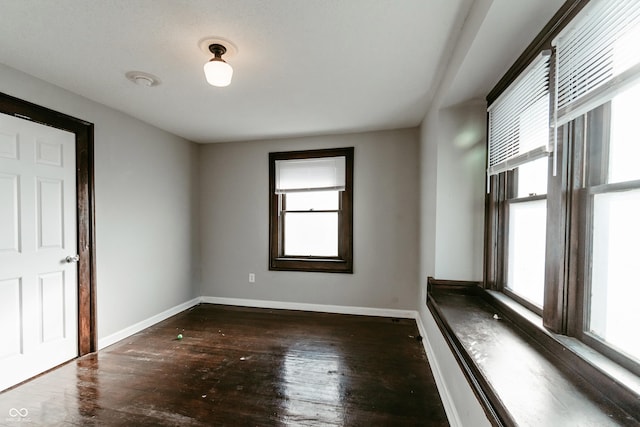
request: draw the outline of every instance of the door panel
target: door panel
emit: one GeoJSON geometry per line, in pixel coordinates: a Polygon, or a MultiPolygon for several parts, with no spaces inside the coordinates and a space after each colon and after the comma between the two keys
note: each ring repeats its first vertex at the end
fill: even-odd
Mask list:
{"type": "Polygon", "coordinates": [[[18,144],[17,133],[6,130],[0,129],[0,157],[12,159],[16,159],[18,155],[18,144]]]}
{"type": "Polygon", "coordinates": [[[66,263],[66,257],[77,255],[76,207],[75,134],[0,113],[0,324],[5,335],[0,346],[0,391],[77,356],[78,352],[77,263],[66,263]]]}
{"type": "Polygon", "coordinates": [[[21,334],[22,327],[20,317],[21,307],[20,299],[21,291],[21,281],[17,278],[0,281],[0,300],[4,309],[0,313],[0,324],[7,325],[5,340],[0,348],[0,359],[20,354],[21,348],[21,334]]]}
{"type": "Polygon", "coordinates": [[[18,175],[13,175],[0,173],[0,253],[16,253],[20,250],[18,245],[20,232],[19,227],[18,184],[18,175]]]}
{"type": "Polygon", "coordinates": [[[63,248],[63,209],[64,205],[63,196],[63,180],[37,178],[37,215],[36,222],[38,226],[38,250],[53,248],[63,248]]]}
{"type": "Polygon", "coordinates": [[[39,306],[40,312],[38,313],[41,320],[41,343],[45,343],[65,338],[65,312],[64,308],[65,300],[64,295],[65,287],[64,272],[56,272],[54,273],[39,275],[39,291],[40,297],[39,306]]]}

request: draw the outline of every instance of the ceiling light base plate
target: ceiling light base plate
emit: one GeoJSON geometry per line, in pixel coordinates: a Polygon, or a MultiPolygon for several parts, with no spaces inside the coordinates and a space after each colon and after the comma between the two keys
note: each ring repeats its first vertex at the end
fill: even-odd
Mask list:
{"type": "Polygon", "coordinates": [[[236,56],[238,52],[238,48],[230,41],[226,39],[218,37],[207,37],[200,40],[198,44],[199,47],[209,58],[212,54],[209,48],[210,45],[215,44],[223,45],[226,49],[226,53],[224,54],[225,60],[232,58],[236,56]]]}

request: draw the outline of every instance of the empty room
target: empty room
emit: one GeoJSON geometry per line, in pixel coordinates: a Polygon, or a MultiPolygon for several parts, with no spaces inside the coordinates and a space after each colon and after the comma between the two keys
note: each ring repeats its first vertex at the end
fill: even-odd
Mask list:
{"type": "Polygon", "coordinates": [[[0,425],[361,426],[640,426],[640,337],[638,242],[640,238],[640,139],[634,127],[640,112],[640,2],[629,0],[0,0],[0,364],[0,425]]]}

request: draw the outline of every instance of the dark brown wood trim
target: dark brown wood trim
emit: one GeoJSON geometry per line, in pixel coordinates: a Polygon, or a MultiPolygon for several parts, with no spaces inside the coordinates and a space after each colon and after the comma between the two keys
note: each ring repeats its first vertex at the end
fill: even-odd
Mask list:
{"type": "Polygon", "coordinates": [[[490,191],[485,198],[485,231],[484,254],[484,288],[489,289],[502,291],[504,287],[504,270],[507,262],[506,247],[506,241],[507,235],[505,232],[508,221],[506,205],[507,193],[507,183],[508,179],[505,175],[511,176],[514,174],[510,173],[495,175],[490,177],[490,191]]]}
{"type": "Polygon", "coordinates": [[[78,232],[80,260],[79,265],[79,275],[82,279],[79,283],[79,350],[81,356],[98,350],[97,345],[97,331],[95,325],[97,316],[96,311],[96,294],[95,290],[96,276],[95,241],[95,215],[94,146],[94,127],[92,123],[84,129],[83,135],[78,134],[77,161],[78,185],[78,232]],[[79,213],[82,210],[88,210],[88,212],[79,213]]]}
{"type": "Polygon", "coordinates": [[[77,217],[78,251],[80,258],[78,265],[78,346],[80,356],[97,350],[96,306],[95,214],[94,155],[94,127],[92,123],[22,100],[0,92],[0,112],[74,133],[76,137],[77,217]]]}
{"type": "Polygon", "coordinates": [[[534,304],[528,301],[517,294],[510,289],[505,286],[502,290],[503,293],[513,300],[527,309],[537,314],[538,315],[542,316],[542,309],[534,304]]]}
{"type": "Polygon", "coordinates": [[[599,185],[593,186],[589,188],[589,194],[592,195],[607,193],[618,192],[622,192],[630,190],[635,190],[640,189],[640,180],[632,180],[634,181],[629,181],[617,183],[610,183],[599,185]]]}
{"type": "Polygon", "coordinates": [[[501,267],[499,263],[498,251],[500,235],[499,214],[499,182],[501,175],[495,175],[488,178],[488,183],[489,191],[485,196],[485,212],[484,223],[485,227],[484,234],[484,261],[483,284],[486,289],[497,289],[499,281],[499,272],[501,267]]]}
{"type": "Polygon", "coordinates": [[[478,288],[481,286],[481,282],[473,281],[450,280],[444,279],[437,279],[433,277],[429,276],[427,280],[427,289],[430,290],[432,286],[437,286],[441,288],[454,289],[458,290],[462,289],[466,292],[473,292],[474,288],[478,288]]]}
{"type": "Polygon", "coordinates": [[[269,270],[344,273],[353,273],[353,179],[354,147],[269,153],[269,270]],[[326,157],[345,156],[346,162],[345,191],[341,193],[339,219],[340,224],[339,253],[338,258],[320,258],[286,257],[281,253],[283,234],[280,229],[284,226],[279,214],[280,197],[275,192],[275,164],[276,160],[300,159],[326,157]]]}
{"type": "MultiPolygon", "coordinates": [[[[584,321],[584,307],[586,302],[583,284],[587,282],[588,273],[584,261],[586,254],[591,252],[591,244],[587,243],[586,222],[587,202],[588,196],[583,184],[584,180],[584,168],[578,168],[572,167],[570,173],[571,178],[569,192],[570,190],[569,222],[570,226],[569,235],[568,262],[570,266],[576,266],[569,269],[567,279],[567,314],[566,333],[571,336],[581,337],[584,321]]],[[[584,165],[584,140],[585,136],[584,127],[584,118],[578,118],[576,122],[571,124],[564,132],[563,138],[568,136],[571,130],[571,165],[584,165]]]]}
{"type": "Polygon", "coordinates": [[[569,219],[570,213],[570,198],[565,190],[568,185],[569,176],[568,163],[566,157],[571,155],[570,149],[566,143],[566,135],[558,135],[559,140],[557,150],[549,159],[548,170],[553,171],[553,156],[556,156],[557,166],[556,176],[548,172],[548,201],[560,201],[547,203],[545,272],[545,287],[543,309],[541,314],[544,320],[544,324],[551,332],[566,334],[567,329],[568,287],[566,286],[569,268],[569,255],[566,251],[570,227],[569,219]]]}
{"type": "MultiPolygon", "coordinates": [[[[436,323],[463,373],[477,398],[487,417],[493,426],[514,426],[515,423],[502,403],[491,387],[487,382],[476,364],[460,342],[434,299],[430,297],[430,290],[427,297],[427,305],[436,323]]],[[[427,286],[429,290],[436,287],[462,293],[474,293],[480,290],[478,283],[474,282],[443,280],[428,277],[427,286]]]]}
{"type": "Polygon", "coordinates": [[[436,293],[440,292],[453,293],[480,298],[488,304],[492,313],[496,313],[501,317],[508,320],[518,329],[523,332],[522,337],[534,349],[545,352],[545,357],[552,357],[579,382],[586,381],[595,390],[602,394],[601,399],[606,399],[636,419],[640,420],[640,412],[637,404],[639,396],[590,362],[579,355],[577,351],[558,339],[559,336],[549,332],[533,322],[522,313],[527,310],[520,308],[516,309],[517,305],[497,292],[487,291],[472,282],[445,281],[428,278],[428,288],[427,305],[467,379],[492,423],[502,422],[502,425],[516,425],[502,401],[490,385],[491,379],[486,378],[462,344],[457,338],[453,328],[447,320],[438,304],[436,293]]]}
{"type": "Polygon", "coordinates": [[[551,42],[559,33],[576,15],[590,0],[568,0],[562,6],[520,56],[496,85],[489,93],[486,98],[489,105],[495,101],[499,96],[522,72],[537,56],[541,51],[551,48],[551,42]]]}

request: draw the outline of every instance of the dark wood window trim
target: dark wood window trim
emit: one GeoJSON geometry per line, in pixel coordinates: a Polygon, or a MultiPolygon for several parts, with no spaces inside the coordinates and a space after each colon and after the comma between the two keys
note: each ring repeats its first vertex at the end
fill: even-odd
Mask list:
{"type": "MultiPolygon", "coordinates": [[[[501,292],[526,308],[541,316],[541,322],[549,332],[576,338],[614,363],[638,376],[640,372],[637,362],[619,352],[585,330],[587,319],[587,285],[590,281],[589,275],[590,261],[587,257],[591,252],[591,242],[587,231],[591,229],[590,225],[592,210],[589,206],[593,194],[628,190],[640,188],[640,180],[611,184],[602,184],[603,176],[607,175],[606,164],[609,104],[589,113],[586,120],[583,116],[563,127],[559,140],[557,155],[559,164],[557,176],[549,175],[549,193],[546,199],[557,201],[548,204],[547,221],[547,240],[545,278],[546,285],[544,307],[541,312],[502,286],[505,280],[506,248],[506,229],[505,224],[508,220],[508,211],[504,206],[513,202],[508,199],[509,187],[508,182],[513,172],[509,172],[498,177],[492,177],[492,194],[487,195],[487,211],[490,216],[485,223],[495,227],[486,231],[494,233],[495,244],[490,246],[491,240],[486,242],[488,247],[493,247],[493,252],[484,258],[490,262],[485,268],[485,277],[494,282],[486,281],[484,288],[501,292]],[[596,135],[596,139],[604,142],[594,147],[584,144],[588,135],[596,135]],[[598,152],[585,153],[584,148],[598,152]],[[589,165],[584,164],[587,157],[591,159],[589,165]],[[583,174],[590,170],[589,177],[583,174]]],[[[619,381],[613,376],[609,381],[619,381]]],[[[536,196],[525,200],[543,197],[536,196]]],[[[553,167],[550,159],[549,168],[553,167]]],[[[582,354],[590,353],[585,350],[582,354]]]]}
{"type": "MultiPolygon", "coordinates": [[[[574,364],[606,366],[599,370],[582,369],[579,374],[588,381],[596,381],[597,386],[607,390],[622,381],[615,372],[628,379],[622,382],[632,383],[630,398],[636,402],[634,413],[637,419],[640,384],[640,364],[609,346],[586,330],[588,315],[588,286],[590,282],[591,250],[590,230],[592,218],[592,195],[601,192],[623,191],[640,187],[640,181],[610,184],[601,178],[607,175],[608,156],[609,108],[607,104],[561,127],[558,132],[558,143],[556,153],[557,173],[553,175],[553,158],[549,159],[547,219],[547,232],[544,305],[541,312],[505,289],[506,246],[511,172],[490,177],[488,181],[489,192],[485,199],[485,248],[483,286],[485,295],[494,296],[496,300],[505,299],[523,309],[533,310],[539,317],[540,333],[576,350],[574,364]],[[583,142],[594,135],[599,142],[596,147],[583,142]]],[[[589,1],[585,0],[571,0],[566,2],[486,98],[490,105],[510,85],[540,51],[551,47],[551,41],[589,1]]],[[[564,351],[548,340],[540,340],[545,351],[564,351]]],[[[555,81],[554,67],[551,67],[551,82],[555,81]]]]}
{"type": "Polygon", "coordinates": [[[269,153],[269,270],[344,273],[353,273],[353,177],[354,147],[269,153]],[[280,197],[275,191],[275,160],[305,159],[310,158],[333,157],[345,156],[346,162],[345,190],[340,192],[339,231],[339,239],[338,257],[287,257],[282,254],[283,224],[279,215],[280,197]]]}
{"type": "Polygon", "coordinates": [[[0,92],[0,113],[6,114],[46,125],[74,133],[76,137],[77,226],[79,263],[78,261],[78,346],[79,356],[97,351],[96,306],[96,278],[94,193],[94,125],[90,123],[14,97],[0,92]]]}
{"type": "MultiPolygon", "coordinates": [[[[575,425],[593,424],[586,414],[594,410],[601,411],[602,416],[620,425],[637,425],[640,421],[640,410],[637,391],[640,387],[640,380],[632,374],[623,370],[607,359],[590,350],[577,340],[551,333],[543,327],[541,318],[498,292],[483,289],[478,282],[439,280],[428,277],[427,305],[442,334],[492,425],[497,426],[536,425],[540,419],[557,419],[544,402],[562,401],[564,397],[552,391],[570,392],[559,385],[568,379],[583,394],[585,410],[570,414],[575,425]],[[536,406],[537,413],[545,416],[534,419],[522,419],[518,412],[519,408],[512,407],[505,403],[514,400],[504,395],[504,373],[495,378],[483,364],[495,363],[495,356],[505,358],[503,353],[511,350],[528,360],[515,361],[512,366],[525,365],[516,369],[538,376],[534,362],[530,372],[526,362],[541,359],[549,360],[557,369],[556,373],[547,372],[545,377],[549,388],[532,389],[530,393],[521,393],[523,387],[527,387],[526,378],[522,377],[512,384],[527,401],[517,402],[519,407],[536,406]],[[491,337],[491,343],[514,342],[508,337],[515,336],[517,348],[494,347],[494,353],[482,353],[478,359],[478,349],[467,346],[465,342],[487,343],[487,336],[491,337]],[[494,328],[490,325],[499,322],[501,326],[494,328]],[[472,313],[472,320],[462,313],[472,313]]],[[[576,395],[567,395],[566,398],[576,400],[576,395]]]]}

